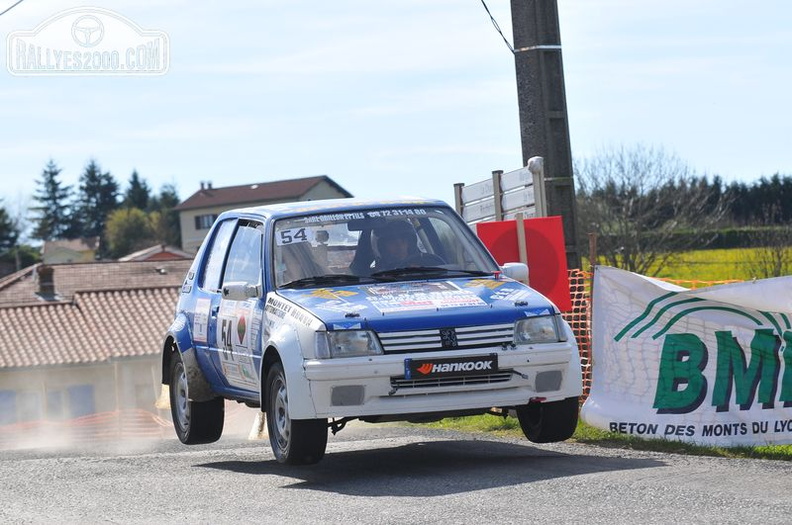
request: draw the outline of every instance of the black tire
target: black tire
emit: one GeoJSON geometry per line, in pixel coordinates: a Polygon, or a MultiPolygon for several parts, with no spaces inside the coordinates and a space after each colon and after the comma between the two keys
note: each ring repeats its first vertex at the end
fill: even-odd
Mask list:
{"type": "Polygon", "coordinates": [[[219,397],[208,401],[198,402],[190,400],[187,375],[183,361],[178,353],[172,358],[169,390],[170,394],[171,415],[176,433],[181,442],[189,445],[211,443],[216,441],[221,437],[224,424],[224,399],[219,397]]]}
{"type": "Polygon", "coordinates": [[[292,465],[305,465],[317,463],[323,458],[327,443],[327,419],[293,420],[289,417],[288,408],[288,398],[286,384],[286,377],[281,363],[274,363],[267,374],[265,383],[267,427],[271,446],[276,459],[280,463],[292,465]]]}
{"type": "Polygon", "coordinates": [[[535,443],[545,443],[563,441],[572,436],[577,426],[579,407],[578,396],[553,402],[543,403],[533,403],[516,407],[516,413],[523,433],[529,440],[535,443]]]}

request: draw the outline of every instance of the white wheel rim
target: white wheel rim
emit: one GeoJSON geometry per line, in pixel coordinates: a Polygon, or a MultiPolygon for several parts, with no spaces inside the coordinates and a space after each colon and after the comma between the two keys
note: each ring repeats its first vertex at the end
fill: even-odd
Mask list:
{"type": "Polygon", "coordinates": [[[180,366],[179,372],[176,385],[172,385],[175,389],[175,396],[174,396],[176,415],[179,424],[182,429],[187,429],[190,421],[189,402],[188,390],[186,374],[184,367],[180,366]]]}
{"type": "Polygon", "coordinates": [[[286,450],[288,446],[290,434],[290,419],[288,413],[288,402],[286,385],[281,378],[278,378],[273,385],[274,396],[273,403],[273,415],[276,437],[279,445],[282,450],[286,450]]]}

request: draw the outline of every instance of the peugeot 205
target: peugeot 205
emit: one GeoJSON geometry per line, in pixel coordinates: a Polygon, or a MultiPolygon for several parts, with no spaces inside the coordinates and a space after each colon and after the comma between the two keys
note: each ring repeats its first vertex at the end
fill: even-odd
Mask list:
{"type": "Polygon", "coordinates": [[[163,383],[169,386],[172,417],[177,436],[185,445],[217,441],[223,432],[225,400],[233,400],[264,411],[271,448],[279,463],[312,464],[324,457],[329,429],[334,434],[354,419],[369,422],[403,421],[424,422],[447,417],[490,413],[515,414],[526,437],[536,443],[566,440],[575,430],[582,387],[580,358],[573,333],[554,303],[516,278],[527,277],[527,267],[518,263],[501,267],[453,208],[438,200],[380,200],[339,199],[255,207],[224,212],[214,222],[184,280],[175,315],[164,339],[162,359],[163,383]]]}

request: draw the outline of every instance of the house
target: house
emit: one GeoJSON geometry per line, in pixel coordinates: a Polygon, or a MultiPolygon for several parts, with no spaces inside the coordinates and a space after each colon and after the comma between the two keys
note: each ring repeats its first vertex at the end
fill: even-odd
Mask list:
{"type": "Polygon", "coordinates": [[[162,244],[158,244],[147,248],[143,249],[125,256],[118,259],[118,261],[157,261],[181,259],[191,259],[195,256],[175,247],[162,244]]]}
{"type": "MultiPolygon", "coordinates": [[[[10,439],[18,439],[21,433],[44,432],[47,426],[63,422],[83,421],[80,425],[71,424],[68,429],[85,431],[91,415],[104,414],[105,420],[92,422],[93,428],[104,421],[116,432],[122,419],[116,416],[124,411],[143,411],[155,418],[167,418],[168,412],[156,409],[155,404],[161,392],[161,348],[163,335],[171,321],[183,279],[192,261],[188,258],[175,260],[74,263],[53,265],[37,264],[0,280],[0,329],[4,335],[0,340],[0,446],[10,439]]],[[[64,427],[56,430],[60,440],[66,437],[64,427]]]]}
{"type": "Polygon", "coordinates": [[[47,264],[88,262],[95,261],[100,243],[100,236],[93,237],[59,240],[45,241],[42,250],[42,263],[47,264]]]}
{"type": "Polygon", "coordinates": [[[326,175],[235,186],[216,188],[210,183],[201,182],[201,189],[174,208],[179,212],[182,243],[182,249],[194,255],[214,221],[221,212],[234,208],[254,206],[284,202],[303,201],[337,198],[348,198],[352,195],[326,175]]]}

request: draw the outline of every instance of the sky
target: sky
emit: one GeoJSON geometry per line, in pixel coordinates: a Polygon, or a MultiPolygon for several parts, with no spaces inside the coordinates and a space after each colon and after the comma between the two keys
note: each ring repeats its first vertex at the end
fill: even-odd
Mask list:
{"type": "MultiPolygon", "coordinates": [[[[141,76],[12,75],[20,60],[11,36],[57,25],[51,18],[70,8],[85,6],[85,0],[25,0],[0,18],[0,193],[4,206],[16,214],[26,207],[50,158],[62,169],[61,183],[76,186],[81,172],[92,158],[125,189],[133,169],[156,191],[171,183],[185,200],[207,180],[220,187],[326,174],[356,197],[383,198],[408,195],[438,198],[453,204],[455,183],[471,184],[488,178],[493,170],[510,171],[522,167],[513,56],[494,28],[480,0],[319,0],[210,2],[203,0],[95,0],[89,5],[117,13],[144,29],[167,35],[169,60],[165,74],[141,76]]],[[[792,175],[792,3],[788,0],[558,0],[571,149],[577,160],[620,146],[649,145],[677,155],[699,174],[749,182],[777,173],[792,175]]],[[[508,41],[512,40],[509,1],[486,0],[508,41]]],[[[117,28],[104,14],[106,45],[117,28]]],[[[17,0],[0,0],[1,12],[17,0]]]]}

